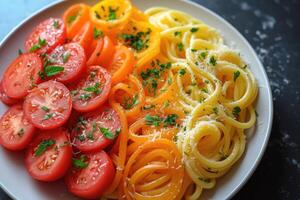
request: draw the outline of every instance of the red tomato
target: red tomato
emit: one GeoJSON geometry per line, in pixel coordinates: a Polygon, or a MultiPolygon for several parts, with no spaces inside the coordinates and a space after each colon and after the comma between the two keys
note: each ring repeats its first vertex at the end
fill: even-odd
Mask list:
{"type": "Polygon", "coordinates": [[[48,53],[52,50],[57,46],[64,43],[66,38],[66,30],[64,22],[61,19],[57,18],[50,18],[40,23],[30,34],[25,42],[25,50],[28,52],[36,52],[40,54],[48,53]]]}
{"type": "Polygon", "coordinates": [[[72,154],[72,149],[67,137],[65,131],[61,129],[55,129],[55,130],[40,132],[34,140],[30,144],[26,152],[25,157],[25,164],[28,171],[31,176],[36,179],[42,181],[54,181],[64,176],[69,168],[71,164],[72,154]]]}
{"type": "Polygon", "coordinates": [[[109,92],[111,88],[111,77],[109,73],[103,68],[99,66],[93,66],[89,67],[88,72],[83,79],[74,86],[71,87],[72,91],[73,107],[76,110],[80,112],[87,112],[93,110],[98,107],[100,106],[107,100],[109,92]]]}
{"type": "Polygon", "coordinates": [[[25,148],[29,143],[31,140],[35,130],[35,127],[25,118],[24,113],[22,107],[22,105],[16,105],[7,110],[6,113],[1,117],[0,122],[0,143],[6,148],[10,150],[21,150],[25,148]]]}
{"type": "Polygon", "coordinates": [[[117,136],[120,131],[121,125],[120,119],[116,111],[111,108],[112,107],[106,106],[102,106],[101,108],[89,113],[87,113],[78,118],[77,122],[71,133],[71,140],[80,151],[86,152],[97,151],[103,149],[113,142],[114,138],[117,136]]]}
{"type": "Polygon", "coordinates": [[[59,81],[63,83],[69,83],[74,81],[78,79],[86,70],[86,59],[85,55],[84,50],[78,43],[69,43],[64,45],[56,47],[51,53],[48,57],[48,61],[51,63],[47,65],[55,66],[59,66],[64,67],[64,70],[53,77],[58,81],[59,81]]]}
{"type": "Polygon", "coordinates": [[[40,58],[37,54],[33,53],[27,53],[21,55],[17,58],[9,65],[4,74],[3,81],[3,89],[6,94],[11,98],[16,98],[16,99],[25,97],[28,93],[28,90],[32,89],[36,84],[40,82],[40,78],[38,74],[42,69],[42,62],[40,58]]]}
{"type": "Polygon", "coordinates": [[[8,97],[6,93],[5,93],[3,89],[3,84],[1,80],[0,85],[0,97],[1,101],[7,105],[11,105],[16,104],[19,100],[20,99],[15,99],[8,97]]]}
{"type": "Polygon", "coordinates": [[[63,125],[68,119],[71,113],[72,106],[72,102],[70,93],[68,89],[62,83],[51,80],[40,84],[39,83],[38,87],[33,90],[29,94],[25,99],[24,104],[24,111],[26,116],[32,124],[36,127],[40,129],[44,129],[44,130],[57,128],[63,125]]]}
{"type": "Polygon", "coordinates": [[[66,177],[66,183],[69,191],[79,197],[86,199],[95,199],[100,197],[105,191],[109,187],[113,180],[115,175],[115,168],[110,158],[104,151],[100,151],[100,152],[93,154],[82,155],[77,157],[73,159],[73,167],[70,171],[66,177]],[[82,162],[78,162],[79,159],[82,162]]]}

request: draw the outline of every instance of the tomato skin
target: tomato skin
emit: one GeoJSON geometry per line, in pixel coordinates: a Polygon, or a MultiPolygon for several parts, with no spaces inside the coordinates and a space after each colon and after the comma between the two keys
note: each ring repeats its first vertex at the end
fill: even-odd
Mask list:
{"type": "Polygon", "coordinates": [[[62,19],[56,18],[50,18],[42,22],[37,26],[35,28],[27,38],[25,42],[25,49],[28,53],[32,47],[33,46],[39,43],[39,38],[43,40],[43,39],[46,40],[46,45],[42,46],[34,52],[41,54],[47,53],[54,49],[57,46],[64,43],[66,39],[66,28],[64,23],[62,19]],[[58,28],[55,27],[55,22],[59,23],[58,24],[58,28]]]}
{"type": "Polygon", "coordinates": [[[106,69],[103,68],[99,66],[91,66],[89,67],[88,68],[88,73],[76,84],[70,87],[71,92],[72,91],[77,91],[77,93],[76,94],[72,96],[73,102],[73,108],[79,112],[87,112],[91,111],[104,104],[108,97],[110,89],[111,89],[111,76],[106,69]],[[87,87],[91,87],[98,83],[99,85],[99,94],[89,92],[85,91],[87,87]],[[85,99],[82,95],[87,95],[90,97],[86,99],[85,99]]]}
{"type": "Polygon", "coordinates": [[[86,113],[82,115],[78,118],[77,123],[73,129],[71,133],[71,139],[75,145],[80,151],[85,152],[96,152],[103,149],[112,144],[114,140],[118,134],[118,129],[120,130],[121,126],[121,122],[117,112],[109,106],[106,105],[92,112],[86,113]],[[107,128],[112,134],[113,138],[106,138],[100,130],[100,128],[107,128]],[[92,140],[90,135],[89,137],[87,133],[92,134],[92,140]]]}
{"type": "Polygon", "coordinates": [[[1,80],[0,85],[0,97],[1,101],[7,105],[13,105],[19,102],[19,99],[15,99],[8,97],[8,95],[4,92],[2,82],[1,80]]]}
{"type": "Polygon", "coordinates": [[[1,118],[0,121],[0,142],[2,146],[10,150],[11,150],[15,151],[24,149],[30,142],[33,136],[35,131],[35,127],[26,119],[21,104],[18,104],[13,106],[7,110],[1,118]]]}
{"type": "Polygon", "coordinates": [[[61,83],[56,81],[49,80],[51,81],[44,82],[40,84],[33,90],[29,93],[25,99],[24,104],[24,112],[29,121],[36,127],[40,129],[46,130],[53,129],[57,128],[63,125],[68,119],[71,113],[72,107],[72,102],[71,95],[67,87],[61,83]],[[44,106],[50,110],[47,111],[43,110],[44,106]]]}
{"type": "Polygon", "coordinates": [[[57,180],[65,175],[70,167],[71,163],[72,153],[72,149],[67,136],[67,132],[62,129],[54,129],[56,130],[44,131],[40,131],[37,136],[29,145],[26,151],[25,156],[25,164],[28,171],[31,176],[35,179],[46,182],[53,181],[57,180]],[[48,147],[44,153],[39,156],[35,156],[35,151],[39,145],[43,140],[50,140],[48,139],[54,140],[55,144],[51,147],[48,147]]]}
{"type": "Polygon", "coordinates": [[[110,158],[103,150],[94,154],[88,154],[86,155],[89,161],[88,167],[80,170],[73,167],[69,172],[65,179],[68,190],[75,195],[82,198],[87,199],[95,199],[100,197],[105,191],[109,187],[113,180],[115,175],[115,168],[110,158]],[[86,178],[86,183],[81,182],[82,178],[86,178]]]}
{"type": "Polygon", "coordinates": [[[55,79],[58,81],[66,84],[74,81],[78,79],[82,74],[86,72],[86,57],[84,51],[84,49],[77,43],[69,43],[64,45],[56,47],[49,55],[48,57],[50,60],[54,60],[56,62],[51,63],[51,65],[56,65],[64,67],[64,71],[52,77],[55,79]],[[65,55],[65,60],[64,58],[65,55]]]}
{"type": "Polygon", "coordinates": [[[84,49],[87,56],[88,56],[91,42],[92,42],[93,37],[93,33],[92,24],[90,22],[86,22],[81,28],[72,40],[72,42],[76,42],[80,44],[84,49]]]}
{"type": "Polygon", "coordinates": [[[38,72],[42,70],[43,65],[41,60],[38,54],[32,53],[26,53],[21,55],[17,58],[9,65],[4,74],[3,81],[3,89],[4,93],[6,93],[8,97],[18,99],[25,97],[28,93],[28,91],[41,81],[40,76],[39,78],[38,72]]]}

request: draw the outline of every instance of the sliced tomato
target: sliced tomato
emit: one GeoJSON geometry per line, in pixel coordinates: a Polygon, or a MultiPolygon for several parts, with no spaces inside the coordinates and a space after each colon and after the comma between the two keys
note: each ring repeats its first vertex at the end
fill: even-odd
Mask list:
{"type": "Polygon", "coordinates": [[[56,47],[47,57],[48,57],[48,62],[50,62],[49,66],[58,66],[63,67],[63,71],[60,72],[56,75],[52,77],[55,79],[63,83],[69,83],[74,81],[78,79],[86,70],[86,58],[84,50],[78,43],[69,43],[64,45],[56,47]]]}
{"type": "Polygon", "coordinates": [[[16,99],[8,97],[8,95],[4,92],[3,88],[3,84],[1,80],[0,85],[0,97],[1,101],[7,105],[11,105],[15,104],[19,102],[19,99],[16,99]]]}
{"type": "Polygon", "coordinates": [[[29,143],[34,135],[35,127],[25,118],[24,113],[22,107],[22,105],[18,104],[19,105],[15,105],[7,110],[5,114],[1,117],[0,122],[0,143],[6,148],[10,150],[21,150],[25,148],[29,143]]]}
{"type": "Polygon", "coordinates": [[[79,117],[76,124],[71,133],[71,139],[77,148],[81,151],[85,152],[98,151],[105,148],[114,141],[121,129],[121,124],[119,116],[115,110],[108,106],[102,106],[102,107],[92,112],[83,115],[79,117]]]}
{"type": "Polygon", "coordinates": [[[94,154],[83,154],[79,155],[75,158],[73,158],[73,166],[66,177],[65,181],[69,191],[75,195],[82,198],[87,199],[95,199],[100,197],[105,191],[109,187],[113,180],[115,175],[115,168],[110,158],[103,150],[94,154]]]}
{"type": "Polygon", "coordinates": [[[17,58],[9,65],[4,74],[3,81],[3,89],[7,96],[11,98],[16,98],[16,99],[25,97],[28,93],[28,91],[36,86],[36,84],[40,82],[41,80],[38,74],[42,69],[42,62],[38,54],[32,53],[27,53],[21,55],[17,58]]]}
{"type": "Polygon", "coordinates": [[[70,93],[68,89],[62,83],[51,80],[40,84],[39,83],[38,87],[31,91],[31,93],[25,98],[24,105],[24,111],[26,116],[32,124],[36,127],[40,129],[52,129],[57,128],[63,125],[68,119],[71,113],[72,105],[72,101],[70,93]]]}
{"type": "Polygon", "coordinates": [[[51,51],[57,46],[64,43],[66,38],[66,30],[64,22],[61,19],[57,18],[50,18],[40,23],[30,34],[25,42],[25,50],[28,52],[35,52],[41,54],[47,53],[51,51]]]}
{"type": "Polygon", "coordinates": [[[31,176],[35,179],[42,181],[53,181],[57,180],[65,175],[69,168],[71,164],[72,154],[72,149],[70,144],[66,135],[66,131],[61,129],[57,129],[49,131],[43,131],[39,132],[36,138],[29,145],[25,155],[25,164],[28,171],[31,176]]]}
{"type": "Polygon", "coordinates": [[[101,105],[107,100],[108,96],[111,86],[111,77],[109,73],[103,68],[99,66],[92,66],[88,68],[88,73],[78,83],[73,86],[71,86],[71,90],[73,102],[73,108],[80,112],[87,112],[93,110],[101,105]]]}
{"type": "Polygon", "coordinates": [[[67,31],[67,35],[68,39],[72,39],[78,32],[85,22],[89,20],[89,9],[90,9],[88,5],[81,3],[79,4],[77,4],[73,5],[67,9],[63,15],[63,19],[66,25],[67,31]]]}
{"type": "Polygon", "coordinates": [[[99,65],[106,68],[107,67],[110,65],[112,58],[115,52],[115,46],[112,41],[108,36],[104,36],[104,38],[101,37],[97,39],[97,43],[96,47],[89,58],[87,62],[88,67],[89,66],[94,65],[99,65]]]}
{"type": "Polygon", "coordinates": [[[90,22],[86,22],[77,33],[72,40],[74,42],[76,42],[79,43],[84,49],[87,56],[88,54],[93,37],[93,33],[92,24],[90,22]]]}
{"type": "Polygon", "coordinates": [[[131,73],[134,67],[135,63],[134,55],[132,51],[130,51],[127,47],[123,46],[118,46],[115,54],[112,60],[112,62],[107,69],[112,75],[112,84],[115,84],[122,81],[127,77],[129,73],[131,73]]]}

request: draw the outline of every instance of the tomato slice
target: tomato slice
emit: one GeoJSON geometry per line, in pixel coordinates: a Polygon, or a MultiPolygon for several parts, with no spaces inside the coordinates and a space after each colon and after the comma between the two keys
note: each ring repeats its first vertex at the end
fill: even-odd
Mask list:
{"type": "Polygon", "coordinates": [[[30,34],[25,42],[25,50],[28,52],[36,52],[40,54],[48,53],[52,50],[57,46],[65,42],[66,36],[66,30],[64,22],[61,19],[57,18],[50,18],[40,23],[30,34]]]}
{"type": "Polygon", "coordinates": [[[24,102],[24,111],[26,116],[32,124],[36,127],[40,129],[52,129],[57,128],[64,124],[68,119],[71,113],[72,106],[72,102],[70,93],[68,89],[62,83],[50,80],[46,82],[39,84],[38,87],[33,90],[26,98],[24,102]]]}
{"type": "Polygon", "coordinates": [[[79,117],[76,124],[71,133],[71,139],[77,148],[81,151],[86,152],[97,151],[103,149],[113,142],[116,137],[120,131],[121,125],[120,118],[115,110],[108,106],[102,106],[101,108],[89,113],[87,113],[79,117]]]}
{"type": "Polygon", "coordinates": [[[78,79],[86,70],[86,58],[84,50],[78,43],[69,43],[64,45],[56,47],[49,55],[47,61],[51,63],[47,66],[58,66],[63,67],[63,71],[59,72],[57,75],[53,76],[56,80],[61,82],[64,83],[69,83],[74,81],[78,79]]]}
{"type": "Polygon", "coordinates": [[[25,118],[24,113],[22,107],[22,105],[18,104],[19,105],[15,105],[7,110],[5,114],[1,117],[0,122],[0,143],[6,148],[10,150],[21,150],[25,148],[29,143],[34,135],[35,127],[25,118]]]}
{"type": "Polygon", "coordinates": [[[29,90],[36,86],[36,84],[40,82],[40,78],[38,74],[42,69],[42,62],[38,54],[32,53],[25,53],[27,54],[23,54],[14,60],[8,67],[5,72],[3,79],[3,89],[7,96],[11,98],[16,98],[16,99],[25,97],[28,93],[28,89],[29,90]]]}
{"type": "Polygon", "coordinates": [[[90,22],[86,22],[81,28],[71,41],[79,43],[84,49],[87,56],[88,54],[93,37],[93,33],[92,24],[90,22]]]}
{"type": "Polygon", "coordinates": [[[19,103],[19,99],[16,99],[8,97],[8,95],[4,92],[3,87],[3,81],[1,81],[0,84],[0,97],[1,101],[7,105],[12,105],[17,103],[18,101],[19,103]]]}
{"type": "Polygon", "coordinates": [[[71,164],[72,154],[72,149],[70,144],[66,135],[66,131],[59,129],[55,129],[55,130],[39,132],[37,136],[29,145],[25,155],[25,164],[28,171],[31,176],[35,179],[42,181],[53,181],[57,180],[65,175],[71,164]]]}
{"type": "Polygon", "coordinates": [[[112,62],[107,69],[112,75],[112,84],[115,84],[122,81],[127,78],[128,74],[131,73],[134,67],[135,63],[134,55],[132,51],[130,51],[127,47],[123,46],[118,46],[115,54],[112,60],[112,62]]]}
{"type": "Polygon", "coordinates": [[[111,86],[111,77],[109,73],[103,68],[99,66],[93,66],[89,67],[88,72],[83,79],[79,81],[76,85],[72,86],[71,87],[72,91],[73,107],[76,110],[80,112],[87,112],[93,110],[98,107],[100,106],[107,100],[108,96],[111,86]]]}
{"type": "Polygon", "coordinates": [[[110,158],[103,150],[94,154],[79,155],[75,158],[73,158],[73,166],[66,177],[66,184],[70,192],[79,197],[86,199],[95,199],[100,197],[105,191],[109,187],[113,180],[115,175],[115,168],[110,158]]]}
{"type": "Polygon", "coordinates": [[[68,38],[71,39],[76,35],[85,22],[89,20],[89,9],[90,9],[88,5],[81,3],[80,4],[76,4],[68,8],[63,15],[63,19],[66,25],[67,33],[68,38]]]}
{"type": "Polygon", "coordinates": [[[101,38],[101,37],[97,39],[97,43],[96,47],[93,52],[92,52],[90,57],[87,62],[88,67],[89,66],[94,65],[99,65],[106,68],[107,67],[110,65],[111,61],[112,58],[115,52],[115,46],[113,42],[108,36],[104,36],[104,38],[101,38]]]}

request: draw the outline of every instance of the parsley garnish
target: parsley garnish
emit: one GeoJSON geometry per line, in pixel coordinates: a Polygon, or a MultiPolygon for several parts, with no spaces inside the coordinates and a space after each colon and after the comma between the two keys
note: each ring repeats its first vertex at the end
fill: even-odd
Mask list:
{"type": "Polygon", "coordinates": [[[196,28],[194,27],[190,29],[191,30],[189,31],[193,33],[198,31],[199,29],[200,28],[196,28]]]}
{"type": "Polygon", "coordinates": [[[215,114],[218,114],[218,109],[219,108],[215,107],[214,106],[213,111],[215,114]]]}
{"type": "Polygon", "coordinates": [[[69,24],[73,23],[76,19],[78,15],[71,15],[73,16],[69,16],[67,20],[68,25],[69,24]]]}
{"type": "Polygon", "coordinates": [[[44,106],[43,106],[40,108],[46,112],[49,112],[50,110],[48,107],[44,106]]]}
{"type": "Polygon", "coordinates": [[[87,161],[86,163],[87,158],[86,155],[81,155],[79,159],[73,158],[72,159],[72,163],[75,168],[82,169],[87,167],[88,165],[87,161]]]}
{"type": "Polygon", "coordinates": [[[35,155],[36,157],[42,155],[47,149],[48,148],[55,144],[55,140],[49,139],[48,140],[44,140],[41,142],[40,143],[37,148],[35,152],[35,155]]]}
{"type": "Polygon", "coordinates": [[[53,113],[48,113],[44,116],[43,120],[47,120],[53,117],[53,113]]]}
{"type": "Polygon", "coordinates": [[[51,66],[46,66],[45,68],[45,72],[46,76],[50,77],[55,75],[63,71],[64,71],[64,67],[60,66],[50,65],[51,66]]]}
{"type": "Polygon", "coordinates": [[[217,62],[214,56],[211,56],[209,62],[211,65],[215,66],[217,62]]]}
{"type": "Polygon", "coordinates": [[[161,126],[159,125],[163,124],[165,126],[163,127],[172,126],[176,125],[176,120],[178,117],[178,115],[174,114],[170,114],[165,118],[164,118],[157,116],[152,116],[148,114],[149,115],[146,115],[144,119],[145,119],[147,125],[161,126]]]}
{"type": "Polygon", "coordinates": [[[86,137],[90,140],[94,140],[94,136],[93,133],[88,133],[86,137]]]}
{"type": "Polygon", "coordinates": [[[95,16],[97,19],[101,19],[101,17],[97,11],[93,12],[95,13],[95,16]]]}
{"type": "Polygon", "coordinates": [[[237,106],[233,108],[232,113],[235,117],[238,117],[240,112],[241,112],[241,108],[238,106],[237,106]]]}
{"type": "Polygon", "coordinates": [[[148,114],[148,115],[145,116],[145,120],[147,125],[151,125],[158,126],[161,124],[162,120],[163,119],[158,116],[152,116],[148,114]]]}
{"type": "Polygon", "coordinates": [[[201,52],[199,56],[198,55],[199,60],[204,60],[206,58],[207,54],[208,53],[204,51],[202,52],[201,52]]]}
{"type": "Polygon", "coordinates": [[[167,116],[163,121],[165,127],[168,126],[175,126],[176,124],[176,120],[178,117],[178,115],[174,114],[171,114],[167,115],[167,116]]]}
{"type": "Polygon", "coordinates": [[[125,98],[125,104],[124,102],[125,109],[130,109],[139,103],[138,99],[138,95],[136,93],[131,100],[131,98],[125,98]]]}
{"type": "Polygon", "coordinates": [[[148,48],[148,45],[149,39],[147,39],[147,36],[150,34],[151,30],[150,28],[147,32],[138,32],[136,35],[132,34],[122,34],[121,37],[122,38],[125,40],[125,43],[134,49],[138,51],[140,51],[146,48],[148,48]]]}
{"type": "Polygon", "coordinates": [[[57,29],[60,27],[59,23],[56,19],[53,23],[54,28],[57,29]]]}
{"type": "Polygon", "coordinates": [[[111,131],[110,132],[108,128],[100,127],[99,129],[106,138],[110,139],[114,139],[114,136],[112,132],[111,131]]]}
{"type": "Polygon", "coordinates": [[[180,76],[183,76],[186,72],[186,70],[184,69],[180,69],[179,72],[180,76]]]}
{"type": "Polygon", "coordinates": [[[33,45],[29,50],[30,52],[34,52],[34,51],[38,50],[47,44],[46,40],[45,39],[41,39],[39,36],[38,43],[33,45]]]}
{"type": "Polygon", "coordinates": [[[234,81],[236,81],[236,80],[240,75],[240,71],[235,71],[233,75],[234,75],[234,81]]]}
{"type": "Polygon", "coordinates": [[[109,10],[108,21],[115,20],[117,18],[116,13],[116,12],[118,9],[119,8],[113,9],[111,8],[113,7],[109,7],[109,10]]]}
{"type": "Polygon", "coordinates": [[[181,42],[177,44],[177,46],[179,50],[179,51],[183,51],[184,50],[184,46],[182,42],[181,42]]]}
{"type": "Polygon", "coordinates": [[[101,93],[103,91],[99,88],[100,86],[99,82],[96,82],[94,86],[90,86],[84,89],[84,91],[95,93],[97,95],[101,93]]]}
{"type": "Polygon", "coordinates": [[[71,55],[71,53],[69,52],[64,52],[66,53],[62,54],[62,58],[64,63],[66,63],[70,57],[71,55]]]}
{"type": "Polygon", "coordinates": [[[191,52],[196,52],[198,50],[196,49],[191,49],[191,52]]]}
{"type": "Polygon", "coordinates": [[[175,31],[174,34],[176,36],[181,36],[182,34],[183,33],[179,31],[175,31]]]}
{"type": "Polygon", "coordinates": [[[103,37],[104,33],[100,30],[99,30],[95,27],[94,26],[93,35],[94,39],[98,39],[99,37],[103,37]]]}
{"type": "Polygon", "coordinates": [[[79,98],[82,100],[87,100],[91,98],[91,95],[89,94],[84,93],[82,94],[81,94],[79,98]]]}
{"type": "Polygon", "coordinates": [[[39,71],[38,73],[39,77],[43,80],[45,80],[45,73],[43,71],[39,71]]]}

